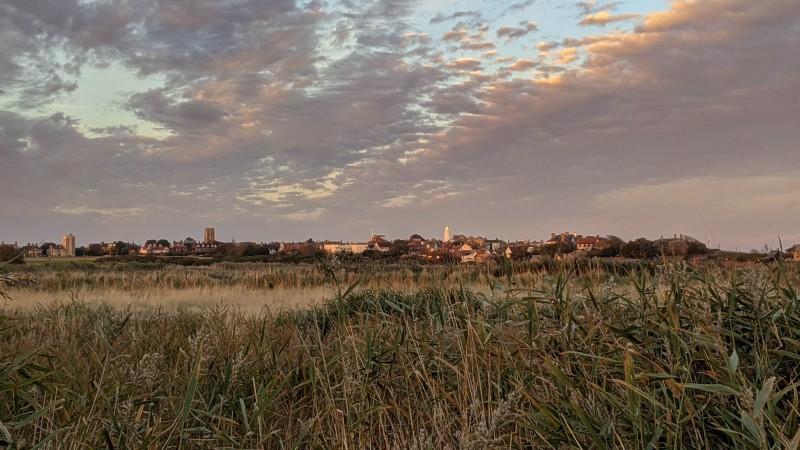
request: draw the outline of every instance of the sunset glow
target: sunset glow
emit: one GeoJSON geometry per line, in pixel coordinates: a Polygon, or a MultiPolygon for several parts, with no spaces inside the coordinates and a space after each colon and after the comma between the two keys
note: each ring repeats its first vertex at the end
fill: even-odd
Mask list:
{"type": "Polygon", "coordinates": [[[263,241],[368,238],[370,225],[391,238],[439,235],[447,223],[460,233],[512,239],[540,239],[559,229],[632,239],[684,233],[701,238],[713,232],[713,247],[746,249],[800,243],[800,51],[800,3],[739,0],[555,1],[352,1],[234,0],[0,0],[0,239],[37,243],[72,231],[80,244],[104,240],[183,239],[213,225],[220,239],[263,241]]]}

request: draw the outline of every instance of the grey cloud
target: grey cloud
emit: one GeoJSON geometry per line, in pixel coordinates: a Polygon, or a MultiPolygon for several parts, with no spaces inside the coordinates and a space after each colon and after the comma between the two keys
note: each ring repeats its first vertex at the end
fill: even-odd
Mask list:
{"type": "Polygon", "coordinates": [[[438,24],[453,20],[460,19],[465,17],[474,19],[475,20],[480,20],[482,16],[480,12],[476,11],[459,11],[447,16],[440,14],[438,14],[433,18],[430,21],[431,24],[438,24]]]}
{"type": "Polygon", "coordinates": [[[20,98],[17,103],[18,106],[24,108],[31,108],[39,106],[50,100],[55,96],[66,93],[72,92],[78,88],[77,82],[65,80],[55,71],[51,71],[46,77],[27,83],[20,93],[20,98]]]}
{"type": "Polygon", "coordinates": [[[507,8],[506,12],[513,12],[520,11],[524,10],[535,3],[537,1],[535,0],[525,0],[527,1],[520,2],[513,4],[507,8]]]}
{"type": "MultiPolygon", "coordinates": [[[[593,226],[586,213],[602,193],[683,177],[786,171],[797,166],[798,70],[798,6],[786,2],[766,9],[740,0],[696,2],[677,14],[647,17],[633,33],[561,41],[560,46],[579,48],[587,57],[582,67],[565,67],[533,60],[508,61],[498,73],[468,73],[482,66],[480,60],[443,54],[436,44],[420,38],[409,48],[409,36],[420,33],[408,24],[409,4],[396,1],[348,2],[334,10],[318,11],[289,2],[192,2],[179,4],[193,12],[180,17],[167,2],[152,1],[131,9],[133,2],[117,2],[118,12],[71,2],[46,4],[60,13],[50,15],[34,2],[6,2],[0,7],[20,18],[13,28],[0,27],[0,62],[6,63],[0,81],[9,98],[25,68],[20,55],[32,55],[44,45],[31,30],[72,53],[74,62],[53,72],[62,80],[53,94],[63,93],[81,64],[114,61],[144,73],[164,74],[165,86],[132,95],[126,105],[141,118],[173,132],[167,139],[147,138],[127,125],[94,128],[95,139],[82,135],[82,124],[63,114],[43,118],[0,111],[0,184],[13,195],[13,220],[0,224],[4,236],[30,222],[32,229],[54,215],[101,238],[108,229],[119,230],[114,239],[171,228],[184,230],[206,224],[237,236],[274,234],[275,238],[353,236],[353,228],[375,226],[390,235],[438,235],[445,220],[459,230],[540,238],[548,227],[593,226]],[[103,213],[76,223],[66,211],[142,211],[141,215],[113,219],[103,213]],[[551,74],[548,80],[531,78],[523,69],[551,74]],[[336,40],[340,25],[347,35],[336,40]],[[408,226],[408,215],[420,219],[408,226]],[[743,14],[725,14],[731,7],[743,14]]],[[[468,46],[486,42],[470,34],[486,25],[464,24],[468,46]]],[[[611,211],[618,196],[605,195],[603,206],[611,211]]],[[[481,17],[477,14],[443,17],[442,21],[481,17]]],[[[46,67],[51,55],[37,55],[46,67]]]]}
{"type": "Polygon", "coordinates": [[[91,132],[96,134],[105,135],[132,137],[137,135],[137,127],[130,125],[117,125],[119,126],[101,127],[94,127],[90,128],[91,132]]]}
{"type": "Polygon", "coordinates": [[[483,104],[478,115],[461,118],[441,144],[445,152],[457,145],[459,160],[466,166],[481,164],[486,146],[506,150],[492,155],[493,161],[509,167],[546,167],[559,169],[538,173],[542,180],[578,193],[587,185],[594,189],[678,174],[689,176],[712,172],[721,175],[742,166],[766,171],[798,160],[787,151],[796,132],[787,128],[790,117],[796,116],[797,95],[785,76],[800,69],[799,58],[786,58],[783,49],[795,48],[799,35],[785,32],[798,24],[798,8],[770,12],[768,21],[759,7],[747,5],[763,20],[750,19],[746,27],[738,15],[711,23],[701,19],[707,6],[699,4],[678,18],[682,31],[671,32],[654,18],[650,25],[659,27],[660,33],[647,34],[607,46],[590,47],[590,57],[585,69],[563,74],[560,82],[550,85],[518,80],[498,82],[477,97],[483,104]],[[721,29],[736,30],[721,41],[715,33],[721,29]],[[764,73],[774,74],[768,81],[764,73]]]}
{"type": "Polygon", "coordinates": [[[506,26],[500,27],[497,31],[497,37],[504,37],[509,40],[513,40],[524,36],[538,29],[537,25],[533,22],[530,22],[523,27],[514,27],[506,26]]]}
{"type": "Polygon", "coordinates": [[[465,38],[469,35],[469,30],[463,29],[459,29],[457,30],[452,30],[447,32],[442,36],[442,40],[447,41],[458,41],[465,38]]]}
{"type": "Polygon", "coordinates": [[[78,3],[74,0],[50,2],[43,0],[12,2],[6,7],[18,33],[24,36],[41,36],[56,43],[64,42],[75,51],[90,51],[103,58],[113,57],[122,59],[145,74],[171,70],[208,70],[219,64],[264,65],[280,61],[291,54],[292,49],[309,51],[313,46],[313,33],[289,33],[294,28],[310,27],[317,19],[314,11],[298,11],[293,2],[288,0],[269,2],[245,1],[241,2],[187,1],[131,1],[78,3]]]}
{"type": "Polygon", "coordinates": [[[481,51],[494,49],[497,46],[492,42],[467,42],[461,42],[461,48],[469,50],[481,51]]]}
{"type": "Polygon", "coordinates": [[[482,64],[480,60],[471,58],[461,58],[448,63],[445,67],[449,69],[458,70],[475,70],[480,68],[482,64]]]}
{"type": "Polygon", "coordinates": [[[613,11],[622,3],[618,2],[614,2],[604,3],[597,0],[590,0],[592,1],[579,2],[574,5],[580,10],[579,17],[584,17],[590,15],[596,14],[605,11],[613,11]]]}
{"type": "Polygon", "coordinates": [[[195,100],[191,100],[180,104],[177,111],[177,115],[188,121],[198,125],[208,124],[212,124],[222,119],[227,115],[225,111],[217,105],[211,103],[195,100]]]}
{"type": "Polygon", "coordinates": [[[529,70],[537,66],[538,64],[537,62],[529,59],[521,59],[516,61],[508,67],[508,70],[513,71],[518,71],[529,70]]]}
{"type": "Polygon", "coordinates": [[[456,92],[442,92],[436,94],[427,106],[431,108],[439,114],[457,115],[466,114],[476,114],[482,111],[473,97],[467,94],[456,92]]]}
{"type": "Polygon", "coordinates": [[[603,26],[611,23],[631,20],[639,18],[640,16],[636,14],[629,14],[611,15],[604,11],[596,14],[585,16],[579,23],[580,26],[603,26]]]}

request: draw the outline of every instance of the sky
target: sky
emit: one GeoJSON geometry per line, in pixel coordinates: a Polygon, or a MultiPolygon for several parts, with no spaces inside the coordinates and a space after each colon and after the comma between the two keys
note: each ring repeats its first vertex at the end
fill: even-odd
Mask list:
{"type": "Polygon", "coordinates": [[[441,237],[446,224],[454,233],[512,240],[548,238],[551,232],[571,231],[586,235],[616,235],[626,240],[687,234],[720,248],[746,250],[800,243],[800,4],[795,0],[643,0],[631,1],[481,0],[338,0],[0,0],[0,240],[19,243],[54,241],[71,231],[80,246],[99,241],[201,238],[203,227],[216,227],[217,239],[242,241],[367,240],[371,229],[390,238],[441,237]]]}

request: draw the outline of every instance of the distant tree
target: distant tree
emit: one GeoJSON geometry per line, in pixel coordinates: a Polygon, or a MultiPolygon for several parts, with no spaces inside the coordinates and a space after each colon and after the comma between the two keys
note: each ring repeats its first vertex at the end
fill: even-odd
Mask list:
{"type": "Polygon", "coordinates": [[[215,254],[222,255],[234,254],[236,246],[236,244],[230,243],[219,243],[215,250],[208,251],[215,254]]]}
{"type": "Polygon", "coordinates": [[[708,254],[709,250],[706,245],[700,242],[696,241],[689,241],[687,248],[687,255],[699,255],[708,254]]]}
{"type": "Polygon", "coordinates": [[[116,241],[114,244],[114,254],[117,255],[126,255],[128,252],[128,244],[122,241],[116,241]]]}
{"type": "Polygon", "coordinates": [[[298,256],[306,258],[311,258],[318,259],[327,257],[326,253],[320,246],[313,244],[313,239],[312,242],[307,245],[303,246],[298,252],[298,256]]]}
{"type": "Polygon", "coordinates": [[[103,250],[102,245],[98,244],[91,244],[86,248],[85,252],[85,256],[103,256],[103,250]]]}
{"type": "Polygon", "coordinates": [[[80,246],[82,247],[76,247],[75,250],[75,256],[84,257],[82,256],[87,256],[86,251],[87,251],[86,247],[80,246]]]}
{"type": "Polygon", "coordinates": [[[609,235],[605,238],[607,242],[606,248],[607,252],[605,256],[614,257],[619,256],[621,249],[624,244],[624,241],[618,237],[613,235],[609,235]]]}
{"type": "Polygon", "coordinates": [[[539,254],[548,256],[553,257],[558,254],[565,254],[574,252],[576,250],[576,246],[569,242],[559,242],[552,245],[544,245],[539,254]]]}
{"type": "Polygon", "coordinates": [[[197,242],[196,240],[190,237],[186,237],[183,241],[185,245],[190,246],[196,244],[197,242]]]}
{"type": "Polygon", "coordinates": [[[20,250],[11,245],[0,245],[0,262],[5,262],[10,261],[10,264],[24,264],[24,253],[20,250]]]}
{"type": "Polygon", "coordinates": [[[39,248],[45,255],[47,251],[48,251],[51,246],[55,246],[58,245],[52,242],[46,242],[41,244],[40,244],[39,248]]]}
{"type": "Polygon", "coordinates": [[[631,241],[623,245],[620,250],[621,255],[628,258],[634,258],[641,259],[654,258],[660,254],[660,249],[656,244],[644,237],[631,241]]]}
{"type": "Polygon", "coordinates": [[[165,247],[170,247],[171,243],[168,240],[164,239],[159,239],[157,242],[158,245],[165,247]]]}
{"type": "Polygon", "coordinates": [[[252,256],[263,255],[268,254],[268,250],[259,244],[245,242],[232,245],[227,250],[227,255],[240,256],[245,256],[243,257],[252,256]]]}
{"type": "Polygon", "coordinates": [[[376,259],[380,257],[381,253],[373,249],[366,249],[361,255],[362,257],[372,259],[376,259]]]}
{"type": "Polygon", "coordinates": [[[391,253],[398,255],[408,254],[410,250],[409,242],[406,240],[397,239],[392,242],[391,253]]]}
{"type": "Polygon", "coordinates": [[[597,245],[589,252],[589,256],[596,257],[616,257],[620,255],[621,248],[625,244],[623,240],[616,236],[610,235],[605,237],[603,241],[597,245]]]}
{"type": "Polygon", "coordinates": [[[545,245],[541,244],[534,244],[527,248],[527,253],[531,255],[544,255],[546,254],[545,245]]]}
{"type": "Polygon", "coordinates": [[[630,241],[626,243],[621,247],[621,256],[628,258],[639,258],[641,251],[641,244],[637,241],[630,241]]]}
{"type": "Polygon", "coordinates": [[[525,259],[528,255],[527,254],[526,248],[520,245],[513,247],[510,249],[512,250],[511,259],[512,260],[516,261],[525,259]]]}

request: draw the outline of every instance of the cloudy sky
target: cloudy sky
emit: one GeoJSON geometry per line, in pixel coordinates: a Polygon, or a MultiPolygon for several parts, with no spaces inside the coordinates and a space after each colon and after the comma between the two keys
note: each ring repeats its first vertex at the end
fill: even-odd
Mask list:
{"type": "Polygon", "coordinates": [[[220,240],[368,239],[371,226],[391,238],[440,236],[446,224],[456,233],[510,239],[541,239],[561,230],[634,238],[686,233],[705,241],[710,230],[714,247],[747,250],[800,242],[800,4],[797,0],[645,0],[610,2],[599,0],[337,0],[0,0],[0,240],[39,243],[72,231],[81,246],[93,241],[200,238],[203,227],[214,226],[220,240]]]}

